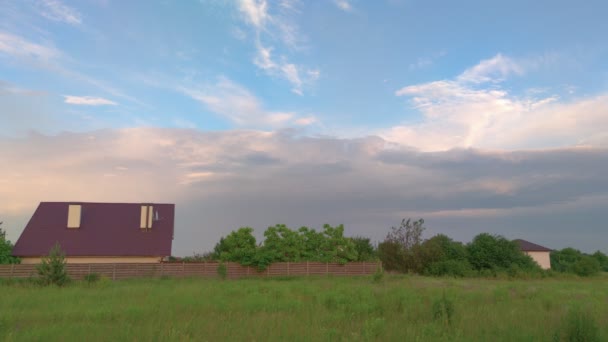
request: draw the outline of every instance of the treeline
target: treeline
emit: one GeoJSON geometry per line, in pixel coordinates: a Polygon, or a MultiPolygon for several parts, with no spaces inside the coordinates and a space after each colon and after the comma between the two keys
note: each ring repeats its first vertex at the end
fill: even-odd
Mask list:
{"type": "Polygon", "coordinates": [[[509,276],[544,276],[556,273],[570,273],[582,276],[590,276],[595,275],[602,271],[608,272],[608,256],[598,251],[591,255],[585,254],[572,248],[566,248],[560,251],[554,251],[550,252],[551,270],[545,271],[529,256],[522,252],[518,244],[499,235],[493,235],[486,233],[478,234],[468,245],[455,241],[443,234],[436,235],[426,240],[422,240],[422,234],[425,229],[423,219],[417,221],[403,220],[399,227],[393,227],[383,242],[378,245],[377,253],[385,269],[406,273],[413,273],[436,276],[496,276],[500,274],[505,274],[509,276]]]}
{"type": "Polygon", "coordinates": [[[295,230],[281,224],[268,228],[264,233],[264,239],[263,243],[258,244],[253,233],[253,229],[249,227],[243,227],[221,238],[211,253],[184,258],[179,261],[192,261],[215,260],[237,262],[243,265],[256,267],[260,270],[264,270],[270,264],[276,262],[288,262],[311,261],[345,263],[355,261],[367,261],[376,260],[375,250],[369,238],[357,237],[345,237],[343,224],[335,227],[325,224],[322,231],[303,227],[295,230]]]}
{"type": "Polygon", "coordinates": [[[404,219],[398,227],[392,227],[384,240],[374,246],[369,238],[361,237],[345,237],[343,225],[336,226],[324,225],[321,231],[305,227],[293,229],[281,224],[270,227],[264,232],[264,241],[257,243],[251,227],[243,227],[221,238],[212,252],[173,260],[192,262],[211,260],[238,262],[243,265],[256,267],[261,271],[273,262],[288,262],[311,261],[344,263],[355,261],[381,261],[385,270],[403,273],[413,273],[434,276],[496,276],[503,273],[509,276],[546,275],[556,272],[573,273],[582,276],[590,276],[602,271],[608,271],[608,257],[599,251],[591,255],[569,248],[551,252],[552,271],[545,271],[530,257],[521,251],[518,244],[501,236],[484,233],[477,235],[470,243],[466,244],[456,241],[445,235],[439,234],[427,239],[422,239],[425,228],[423,219],[416,220],[404,219]]]}

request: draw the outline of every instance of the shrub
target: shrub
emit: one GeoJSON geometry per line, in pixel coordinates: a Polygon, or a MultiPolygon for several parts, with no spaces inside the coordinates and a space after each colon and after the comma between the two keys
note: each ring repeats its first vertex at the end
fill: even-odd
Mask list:
{"type": "Polygon", "coordinates": [[[384,276],[384,273],[381,265],[376,268],[376,270],[372,276],[372,278],[373,282],[378,283],[382,281],[384,276]]]}
{"type": "Polygon", "coordinates": [[[578,275],[584,277],[595,275],[600,272],[600,264],[598,260],[592,257],[584,255],[573,265],[573,271],[578,275]]]}
{"type": "Polygon", "coordinates": [[[96,273],[90,273],[84,276],[84,280],[89,284],[95,283],[99,281],[100,279],[100,274],[96,273]]]}
{"type": "Polygon", "coordinates": [[[221,279],[226,279],[227,275],[227,269],[226,265],[222,262],[218,265],[217,270],[217,272],[221,279]]]}
{"type": "Polygon", "coordinates": [[[580,309],[575,309],[570,311],[566,317],[565,321],[562,325],[565,329],[564,333],[566,341],[573,342],[591,342],[600,341],[599,333],[599,329],[593,316],[589,313],[580,309]]]}
{"type": "Polygon", "coordinates": [[[42,285],[53,285],[62,286],[68,283],[70,280],[66,270],[66,264],[64,252],[61,249],[60,245],[57,242],[50,250],[48,257],[42,259],[42,263],[37,268],[39,276],[39,280],[42,285]]]}

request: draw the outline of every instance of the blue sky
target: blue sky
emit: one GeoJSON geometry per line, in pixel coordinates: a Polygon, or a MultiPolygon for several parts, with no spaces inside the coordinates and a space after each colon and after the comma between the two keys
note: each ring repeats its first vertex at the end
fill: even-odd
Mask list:
{"type": "MultiPolygon", "coordinates": [[[[306,179],[332,183],[325,190],[352,198],[369,197],[370,217],[377,217],[380,228],[406,215],[433,217],[438,232],[449,232],[447,222],[459,222],[453,235],[464,240],[492,224],[497,232],[509,235],[509,213],[519,212],[519,227],[530,227],[532,237],[546,240],[546,226],[558,227],[545,214],[559,204],[578,209],[567,215],[597,217],[596,206],[608,203],[605,177],[598,173],[571,170],[570,164],[603,168],[608,144],[608,23],[604,18],[608,5],[602,1],[586,1],[576,5],[569,1],[425,1],[403,0],[370,1],[340,0],[312,1],[282,0],[119,1],[105,0],[0,0],[0,150],[10,162],[31,167],[0,174],[0,182],[8,184],[0,194],[6,204],[0,211],[13,220],[13,240],[39,200],[175,201],[193,209],[184,213],[183,236],[192,237],[199,233],[188,227],[201,207],[215,208],[202,184],[215,183],[217,195],[227,196],[220,212],[233,212],[228,196],[239,183],[254,198],[265,190],[248,182],[287,182],[275,195],[300,203],[310,184],[296,185],[306,179]],[[411,198],[397,192],[385,197],[404,202],[401,208],[371,204],[372,199],[384,196],[377,191],[428,183],[411,198]],[[144,182],[166,185],[149,192],[138,187],[130,194],[102,191],[106,185],[144,182]],[[342,170],[343,186],[311,175],[330,170],[342,170]],[[395,151],[408,154],[409,167],[384,157],[395,151]],[[466,181],[447,172],[455,163],[467,168],[466,181]],[[497,174],[505,159],[518,166],[511,174],[497,174]],[[23,180],[23,176],[45,186],[38,192],[23,180]],[[89,182],[100,177],[99,191],[91,191],[89,182]],[[41,145],[58,146],[40,156],[41,145]],[[542,189],[544,196],[528,193],[530,189],[542,189]],[[155,167],[133,175],[145,164],[155,167]],[[541,166],[529,159],[546,160],[541,166]],[[474,178],[476,167],[485,171],[474,178]],[[428,167],[437,173],[425,174],[428,167]]],[[[241,224],[265,226],[277,220],[294,224],[352,223],[352,231],[381,239],[384,232],[368,231],[370,223],[357,223],[358,201],[333,214],[313,209],[325,194],[321,190],[303,210],[291,214],[270,198],[258,212],[266,213],[253,221],[217,217],[202,236],[214,239],[241,224]]],[[[582,248],[605,248],[591,241],[602,225],[598,219],[588,223],[591,232],[578,242],[582,248]]],[[[198,249],[184,239],[175,241],[180,252],[198,249]]],[[[553,233],[549,243],[566,246],[568,240],[553,233]]]]}

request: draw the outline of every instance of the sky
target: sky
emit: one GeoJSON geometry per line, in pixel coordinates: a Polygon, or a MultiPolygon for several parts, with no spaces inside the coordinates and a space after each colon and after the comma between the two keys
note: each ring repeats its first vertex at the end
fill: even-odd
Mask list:
{"type": "Polygon", "coordinates": [[[252,226],[260,240],[266,227],[281,223],[294,227],[344,224],[347,236],[362,235],[378,242],[403,218],[425,218],[427,238],[440,232],[465,243],[481,231],[527,240],[555,249],[571,246],[587,252],[608,251],[608,226],[605,214],[608,203],[608,25],[606,1],[543,1],[321,0],[185,0],[181,1],[51,0],[0,0],[0,218],[9,238],[15,242],[40,201],[143,202],[176,203],[174,254],[184,256],[211,250],[220,237],[242,226],[252,226]]]}

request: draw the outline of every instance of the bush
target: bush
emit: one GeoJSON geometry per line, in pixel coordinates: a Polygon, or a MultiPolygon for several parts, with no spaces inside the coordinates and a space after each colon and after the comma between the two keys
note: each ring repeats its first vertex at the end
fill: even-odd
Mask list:
{"type": "Polygon", "coordinates": [[[68,283],[70,280],[66,270],[66,265],[65,256],[59,244],[57,242],[50,250],[48,257],[42,259],[42,263],[37,268],[39,276],[39,280],[42,285],[53,285],[62,286],[68,283]]]}
{"type": "Polygon", "coordinates": [[[598,260],[592,257],[586,255],[579,259],[573,266],[573,271],[578,275],[584,277],[596,275],[600,272],[600,264],[598,260]]]}
{"type": "Polygon", "coordinates": [[[95,283],[99,281],[100,279],[100,274],[96,273],[90,273],[84,276],[84,280],[89,284],[95,283]]]}
{"type": "Polygon", "coordinates": [[[601,252],[597,252],[591,256],[583,253],[578,250],[571,248],[566,248],[559,251],[555,251],[551,252],[551,265],[552,269],[559,272],[570,273],[585,277],[595,275],[601,271],[603,258],[605,256],[601,252]]]}
{"type": "Polygon", "coordinates": [[[372,276],[372,278],[373,282],[378,283],[382,281],[384,276],[384,273],[381,265],[376,268],[376,270],[372,276]]]}

